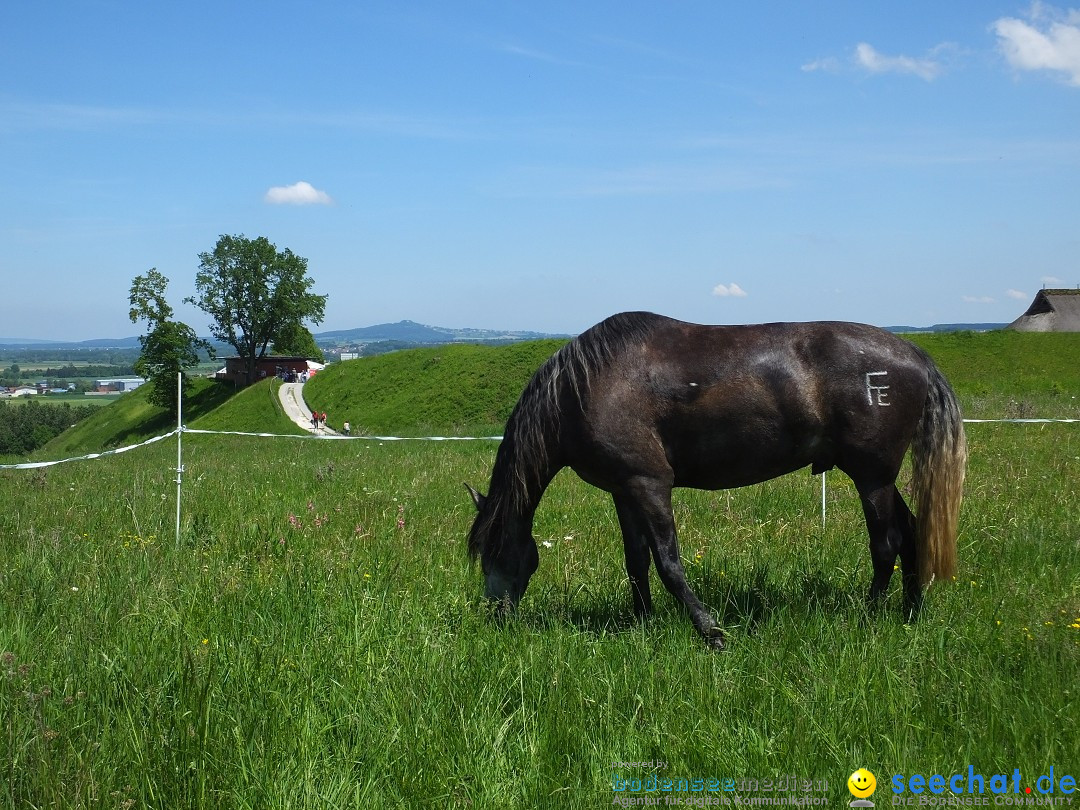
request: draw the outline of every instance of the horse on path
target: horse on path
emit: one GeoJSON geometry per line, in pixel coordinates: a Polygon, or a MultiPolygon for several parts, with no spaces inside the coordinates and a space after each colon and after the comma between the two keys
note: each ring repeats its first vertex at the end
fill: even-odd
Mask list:
{"type": "Polygon", "coordinates": [[[743,326],[699,326],[643,311],[613,315],[564,345],[538,369],[524,390],[506,426],[486,497],[467,485],[478,511],[467,540],[470,557],[481,561],[487,597],[508,610],[517,605],[540,561],[532,529],[535,510],[550,481],[562,467],[571,467],[583,480],[612,494],[623,537],[626,567],[635,614],[651,612],[650,555],[667,590],[686,608],[694,625],[710,646],[723,647],[722,629],[689,587],[681,560],[671,504],[671,488],[726,489],[762,482],[810,465],[814,474],[836,467],[853,479],[864,511],[874,572],[868,596],[876,602],[886,593],[898,555],[901,562],[905,616],[913,619],[921,605],[924,586],[954,575],[957,526],[966,462],[966,441],[955,393],[924,351],[878,327],[844,322],[778,323],[743,326]],[[909,445],[912,459],[913,515],[895,484],[909,445]]]}

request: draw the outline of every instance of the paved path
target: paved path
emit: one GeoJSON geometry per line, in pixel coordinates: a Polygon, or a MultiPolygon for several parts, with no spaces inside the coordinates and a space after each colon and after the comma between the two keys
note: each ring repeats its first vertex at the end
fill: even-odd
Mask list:
{"type": "Polygon", "coordinates": [[[303,383],[293,383],[283,382],[279,389],[279,395],[285,414],[299,426],[308,432],[320,435],[335,435],[336,431],[328,427],[317,430],[313,429],[311,417],[312,409],[308,407],[303,398],[303,383]]]}

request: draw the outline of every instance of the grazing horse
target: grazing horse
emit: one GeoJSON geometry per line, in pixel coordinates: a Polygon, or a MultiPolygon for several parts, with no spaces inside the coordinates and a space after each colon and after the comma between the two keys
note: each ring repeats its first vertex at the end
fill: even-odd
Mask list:
{"type": "Polygon", "coordinates": [[[874,574],[868,596],[877,602],[887,590],[898,554],[901,560],[905,616],[911,620],[920,609],[923,588],[933,580],[951,578],[955,565],[957,523],[966,462],[966,441],[955,393],[924,351],[878,327],[844,322],[778,323],[742,326],[695,325],[648,312],[615,314],[567,343],[542,365],[525,388],[506,426],[486,497],[467,485],[478,511],[467,540],[471,559],[480,559],[488,597],[509,611],[521,598],[540,558],[531,532],[535,510],[550,481],[563,466],[612,495],[622,533],[634,611],[640,616],[652,610],[649,580],[650,552],[665,588],[685,606],[696,628],[712,647],[723,647],[722,629],[688,586],[679,551],[671,503],[671,488],[726,489],[758,483],[809,466],[815,474],[836,467],[853,479],[864,510],[874,574]],[[908,446],[912,456],[913,516],[895,484],[908,446]]]}

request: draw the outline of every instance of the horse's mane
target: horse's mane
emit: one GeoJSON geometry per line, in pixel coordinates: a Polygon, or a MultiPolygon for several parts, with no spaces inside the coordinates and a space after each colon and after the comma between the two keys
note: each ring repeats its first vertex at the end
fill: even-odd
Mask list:
{"type": "Polygon", "coordinates": [[[474,559],[502,536],[499,529],[509,514],[522,514],[534,507],[557,460],[552,454],[557,450],[562,422],[570,413],[580,413],[586,406],[593,377],[612,363],[628,346],[644,339],[664,317],[646,312],[628,312],[611,316],[566,343],[539,368],[524,389],[507,423],[502,442],[497,452],[487,499],[471,530],[468,541],[469,556],[474,559]]]}

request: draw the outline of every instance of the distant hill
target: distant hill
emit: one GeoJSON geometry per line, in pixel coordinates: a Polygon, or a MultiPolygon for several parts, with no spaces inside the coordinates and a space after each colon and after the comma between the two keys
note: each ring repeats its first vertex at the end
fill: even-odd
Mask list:
{"type": "Polygon", "coordinates": [[[404,320],[397,323],[376,325],[346,330],[338,330],[313,333],[316,341],[320,346],[329,343],[334,344],[393,340],[417,343],[448,342],[445,331],[408,320],[404,320]]]}
{"type": "Polygon", "coordinates": [[[124,338],[102,338],[79,341],[60,341],[44,339],[14,338],[0,338],[0,349],[77,349],[81,348],[88,349],[110,348],[125,349],[139,349],[141,345],[138,335],[124,338]]]}
{"type": "Polygon", "coordinates": [[[532,340],[550,338],[564,338],[570,335],[526,331],[471,329],[467,328],[457,329],[419,324],[408,319],[395,323],[388,323],[346,330],[326,331],[312,334],[320,347],[387,341],[421,344],[441,344],[457,342],[482,342],[532,340]]]}
{"type": "MultiPolygon", "coordinates": [[[[333,350],[340,347],[382,342],[420,346],[428,346],[452,343],[506,343],[527,340],[572,337],[567,334],[512,330],[498,330],[429,326],[409,320],[344,330],[335,330],[312,333],[320,348],[333,350]]],[[[44,339],[0,338],[0,349],[56,349],[101,348],[140,349],[139,335],[121,338],[100,338],[81,341],[56,341],[44,339]]],[[[1006,328],[1006,323],[952,323],[925,327],[907,326],[883,327],[889,331],[907,333],[970,331],[988,331],[1006,328]]],[[[234,350],[215,339],[207,337],[222,357],[234,350]]]]}
{"type": "MultiPolygon", "coordinates": [[[[571,337],[567,335],[527,331],[450,328],[424,325],[410,320],[344,330],[335,330],[313,333],[313,337],[321,349],[380,342],[422,345],[436,345],[458,342],[488,343],[571,337]]],[[[103,338],[80,341],[57,341],[45,339],[0,338],[0,349],[32,348],[37,349],[120,348],[140,348],[140,336],[107,339],[103,338]]],[[[206,339],[218,349],[219,356],[230,353],[232,348],[213,338],[206,339]]]]}

